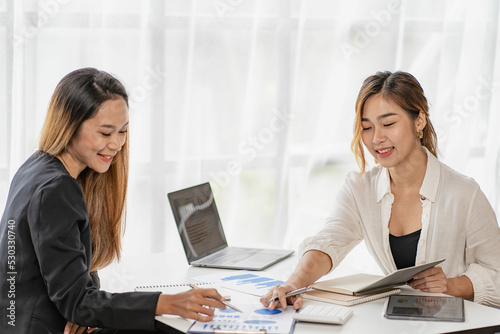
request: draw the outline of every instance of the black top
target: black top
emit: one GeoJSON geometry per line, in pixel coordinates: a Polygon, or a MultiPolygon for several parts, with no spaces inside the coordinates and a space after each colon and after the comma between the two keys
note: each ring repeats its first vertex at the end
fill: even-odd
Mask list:
{"type": "Polygon", "coordinates": [[[421,232],[421,229],[412,233],[402,236],[397,237],[390,234],[389,239],[391,250],[397,269],[401,269],[413,266],[415,266],[417,247],[421,232]]]}
{"type": "Polygon", "coordinates": [[[159,293],[143,293],[135,292],[114,294],[99,290],[99,282],[97,276],[90,273],[92,255],[90,229],[88,213],[81,188],[78,182],[72,178],[58,159],[50,155],[37,152],[22,165],[14,177],[10,188],[5,210],[0,223],[0,332],[21,334],[28,333],[62,333],[67,321],[83,326],[126,329],[148,329],[152,331],[155,327],[154,316],[159,293]]]}

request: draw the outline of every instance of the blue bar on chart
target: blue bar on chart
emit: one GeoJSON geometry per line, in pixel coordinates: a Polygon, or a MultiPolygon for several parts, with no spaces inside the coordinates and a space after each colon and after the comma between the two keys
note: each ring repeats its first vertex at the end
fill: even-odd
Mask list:
{"type": "Polygon", "coordinates": [[[224,273],[208,275],[195,278],[198,280],[205,282],[210,282],[231,289],[239,291],[258,296],[264,296],[270,289],[276,285],[285,283],[282,281],[259,273],[245,272],[236,274],[230,274],[224,273]]]}
{"type": "Polygon", "coordinates": [[[234,275],[219,278],[221,281],[220,285],[225,287],[230,288],[259,296],[266,294],[270,289],[276,285],[285,283],[284,281],[251,273],[248,274],[234,275]]]}

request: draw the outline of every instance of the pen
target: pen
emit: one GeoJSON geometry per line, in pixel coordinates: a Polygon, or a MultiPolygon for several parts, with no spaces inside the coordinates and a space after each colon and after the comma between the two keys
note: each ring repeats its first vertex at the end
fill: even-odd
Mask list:
{"type": "MultiPolygon", "coordinates": [[[[286,298],[299,295],[305,293],[309,290],[309,287],[305,287],[295,290],[291,291],[285,294],[285,298],[286,298]]],[[[269,302],[279,301],[279,297],[274,297],[269,300],[269,302]]]]}
{"type": "MultiPolygon", "coordinates": [[[[231,304],[226,301],[222,301],[222,303],[228,307],[229,307],[241,313],[243,313],[243,311],[242,311],[238,308],[231,304]]],[[[191,288],[196,289],[197,289],[197,286],[195,284],[189,283],[191,284],[188,284],[191,288]]]]}

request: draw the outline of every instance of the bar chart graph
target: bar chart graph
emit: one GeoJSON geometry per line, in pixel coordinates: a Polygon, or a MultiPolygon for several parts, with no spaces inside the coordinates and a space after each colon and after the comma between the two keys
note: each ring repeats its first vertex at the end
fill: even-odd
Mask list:
{"type": "Polygon", "coordinates": [[[236,274],[229,274],[225,273],[208,275],[197,277],[196,279],[203,282],[211,282],[229,289],[243,292],[257,296],[262,296],[267,293],[270,289],[276,285],[285,283],[283,281],[258,273],[243,271],[241,271],[236,274]]]}

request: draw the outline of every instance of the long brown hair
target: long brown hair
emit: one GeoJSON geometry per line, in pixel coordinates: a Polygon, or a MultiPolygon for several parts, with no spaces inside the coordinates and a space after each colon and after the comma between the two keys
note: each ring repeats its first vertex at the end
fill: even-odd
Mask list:
{"type": "MultiPolygon", "coordinates": [[[[46,118],[42,130],[39,145],[39,151],[56,156],[64,152],[84,121],[94,117],[101,105],[106,101],[122,97],[128,105],[128,96],[124,87],[116,78],[106,72],[91,68],[84,68],[69,73],[59,82],[51,99],[46,118]]],[[[120,258],[121,248],[121,238],[125,221],[125,207],[128,177],[128,162],[129,156],[128,139],[116,155],[108,171],[101,174],[87,168],[79,174],[77,179],[81,186],[89,214],[93,252],[91,271],[96,271],[105,267],[114,260],[120,258]]]]}
{"type": "Polygon", "coordinates": [[[427,123],[423,130],[423,136],[420,143],[427,148],[433,155],[437,157],[437,136],[433,126],[429,118],[429,110],[428,103],[423,90],[416,78],[409,73],[400,71],[392,73],[389,70],[384,72],[379,72],[365,79],[357,98],[355,106],[354,135],[351,144],[351,148],[354,153],[362,174],[365,172],[366,164],[361,136],[362,134],[362,121],[364,106],[367,100],[371,97],[377,94],[382,94],[382,97],[395,103],[406,112],[411,119],[415,120],[421,111],[425,116],[427,123]]]}

